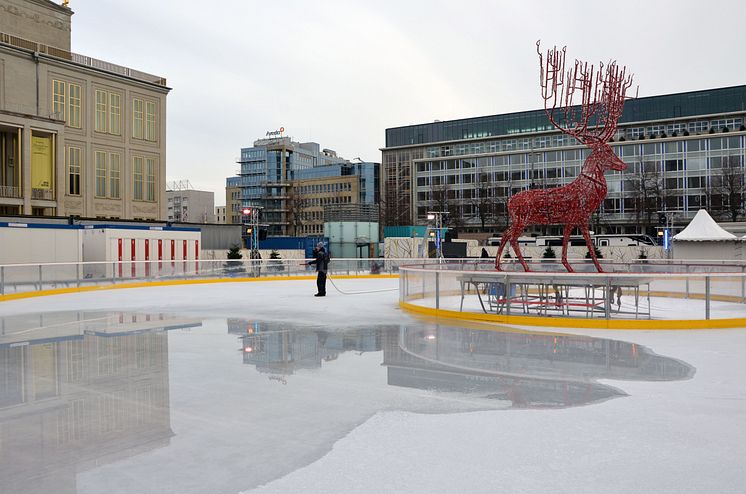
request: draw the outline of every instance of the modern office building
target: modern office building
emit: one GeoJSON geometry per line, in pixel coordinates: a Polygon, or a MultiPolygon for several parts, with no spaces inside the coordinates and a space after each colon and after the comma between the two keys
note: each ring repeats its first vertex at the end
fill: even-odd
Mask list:
{"type": "MultiPolygon", "coordinates": [[[[451,225],[474,231],[481,229],[484,218],[487,231],[502,230],[506,224],[506,202],[513,194],[527,189],[559,186],[571,182],[578,175],[589,150],[553,127],[542,110],[522,112],[414,125],[387,129],[383,160],[383,218],[386,225],[424,224],[428,209],[448,210],[451,225]]],[[[668,212],[676,225],[686,225],[700,208],[705,208],[725,219],[736,219],[743,212],[744,188],[744,149],[746,109],[746,85],[640,98],[627,101],[615,135],[609,145],[629,166],[624,172],[607,172],[608,195],[599,213],[593,218],[595,228],[608,233],[628,233],[654,230],[659,225],[660,211],[668,212]]]]}
{"type": "MultiPolygon", "coordinates": [[[[328,205],[358,203],[362,201],[372,203],[378,200],[379,164],[366,162],[354,163],[340,157],[333,150],[320,148],[319,143],[299,143],[286,136],[277,135],[255,141],[253,147],[241,149],[239,176],[226,178],[226,204],[232,208],[226,214],[234,220],[243,208],[262,208],[261,221],[269,236],[306,235],[320,234],[323,230],[323,208],[328,205]],[[234,197],[239,190],[240,206],[234,197]]],[[[248,218],[240,218],[243,223],[248,218]]]]}
{"type": "Polygon", "coordinates": [[[160,220],[166,217],[165,177],[166,173],[166,98],[169,91],[165,78],[70,52],[72,9],[48,0],[0,0],[0,214],[13,215],[63,216],[74,215],[91,218],[160,220]]]}
{"type": "Polygon", "coordinates": [[[202,191],[193,189],[187,180],[168,184],[166,192],[167,200],[167,220],[175,222],[208,223],[216,223],[215,218],[214,193],[210,191],[202,191]]]}
{"type": "MultiPolygon", "coordinates": [[[[292,223],[296,236],[319,235],[324,234],[324,223],[330,221],[325,212],[328,208],[336,209],[340,206],[351,205],[365,205],[372,206],[378,204],[380,187],[379,178],[380,163],[367,162],[328,165],[302,170],[296,173],[296,179],[292,184],[291,195],[296,200],[292,201],[292,223]]],[[[373,221],[379,221],[377,216],[373,221]]]]}

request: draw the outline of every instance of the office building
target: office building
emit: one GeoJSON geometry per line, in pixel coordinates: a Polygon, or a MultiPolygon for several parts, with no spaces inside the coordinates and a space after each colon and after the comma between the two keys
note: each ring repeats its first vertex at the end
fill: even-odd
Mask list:
{"type": "Polygon", "coordinates": [[[166,218],[165,178],[166,174],[166,98],[169,90],[163,77],[70,52],[73,10],[48,0],[0,0],[0,215],[68,216],[73,215],[92,218],[161,220],[166,218]]]}
{"type": "MultiPolygon", "coordinates": [[[[278,132],[271,132],[269,137],[255,141],[253,147],[241,149],[239,176],[226,178],[226,205],[231,207],[227,214],[233,222],[243,208],[261,208],[261,226],[270,236],[313,235],[323,233],[323,208],[328,205],[341,204],[374,203],[378,198],[379,164],[362,162],[354,163],[338,156],[334,150],[320,148],[319,144],[311,142],[303,143],[296,142],[278,132]]],[[[241,218],[241,222],[246,222],[248,218],[241,218]]]]}
{"type": "MultiPolygon", "coordinates": [[[[484,218],[486,231],[501,230],[506,226],[506,202],[512,195],[530,188],[554,187],[571,182],[579,173],[590,150],[551,126],[543,109],[522,112],[398,127],[386,129],[386,146],[382,149],[384,222],[388,225],[425,224],[428,209],[448,210],[450,225],[466,230],[481,230],[484,218]]],[[[744,189],[743,179],[746,106],[746,85],[640,98],[627,101],[615,135],[609,144],[628,166],[624,172],[606,172],[608,194],[599,212],[592,220],[594,229],[611,233],[652,232],[660,223],[660,212],[669,213],[675,225],[686,225],[701,207],[725,219],[736,220],[743,212],[744,189]]]]}
{"type": "Polygon", "coordinates": [[[181,181],[168,184],[166,193],[167,199],[167,220],[174,222],[209,223],[215,223],[214,193],[210,191],[205,191],[195,190],[188,181],[181,181]]]}

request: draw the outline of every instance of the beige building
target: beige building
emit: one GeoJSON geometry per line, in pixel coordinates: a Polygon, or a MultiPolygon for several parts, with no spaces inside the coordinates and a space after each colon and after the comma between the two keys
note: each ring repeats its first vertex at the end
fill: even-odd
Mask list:
{"type": "Polygon", "coordinates": [[[241,197],[240,199],[241,192],[239,187],[226,187],[226,211],[225,215],[227,224],[241,224],[241,197]]]}
{"type": "Polygon", "coordinates": [[[334,176],[311,179],[296,180],[292,184],[290,204],[291,225],[296,236],[323,235],[324,231],[324,207],[345,204],[359,204],[359,177],[355,175],[346,175],[344,176],[334,176]]]}
{"type": "Polygon", "coordinates": [[[214,193],[210,191],[203,191],[192,189],[181,189],[172,187],[166,189],[167,203],[167,220],[175,222],[208,223],[216,223],[215,218],[214,193]]]}
{"type": "Polygon", "coordinates": [[[226,224],[227,222],[226,211],[226,206],[216,206],[215,209],[215,223],[220,224],[226,224]]]}
{"type": "Polygon", "coordinates": [[[164,78],[70,52],[72,9],[47,0],[0,0],[0,214],[18,214],[46,216],[76,215],[93,218],[162,220],[166,218],[166,97],[169,91],[164,78]]]}

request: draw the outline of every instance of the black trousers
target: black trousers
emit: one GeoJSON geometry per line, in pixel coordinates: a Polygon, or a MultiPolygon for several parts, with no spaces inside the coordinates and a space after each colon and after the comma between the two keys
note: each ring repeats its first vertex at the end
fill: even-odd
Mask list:
{"type": "Polygon", "coordinates": [[[325,288],[327,274],[324,272],[319,271],[318,273],[317,280],[317,293],[321,295],[325,295],[326,293],[326,286],[325,288]]]}

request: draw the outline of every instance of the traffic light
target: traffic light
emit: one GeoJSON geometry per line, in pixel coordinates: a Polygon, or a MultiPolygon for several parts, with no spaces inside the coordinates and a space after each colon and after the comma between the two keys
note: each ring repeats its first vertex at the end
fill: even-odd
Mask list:
{"type": "Polygon", "coordinates": [[[252,213],[252,208],[250,208],[246,207],[248,208],[243,208],[242,213],[242,214],[246,216],[250,216],[252,213]]]}
{"type": "Polygon", "coordinates": [[[246,232],[248,235],[252,234],[253,230],[252,228],[248,228],[247,227],[246,232]]]}
{"type": "Polygon", "coordinates": [[[666,214],[664,213],[659,213],[658,216],[658,221],[659,225],[666,225],[667,223],[666,214]]]}
{"type": "Polygon", "coordinates": [[[266,240],[267,236],[267,229],[261,228],[260,228],[258,232],[258,240],[266,240]]]}

